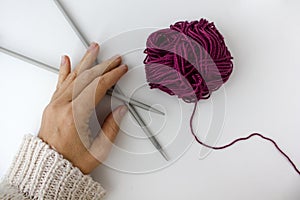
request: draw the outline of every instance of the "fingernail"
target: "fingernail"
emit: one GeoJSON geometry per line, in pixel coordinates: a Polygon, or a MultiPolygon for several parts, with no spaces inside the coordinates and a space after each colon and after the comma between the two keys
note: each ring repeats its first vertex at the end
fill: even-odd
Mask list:
{"type": "Polygon", "coordinates": [[[126,72],[128,70],[128,66],[126,64],[123,64],[119,66],[124,69],[126,72]]]}
{"type": "Polygon", "coordinates": [[[128,109],[124,104],[120,109],[119,111],[119,115],[122,117],[127,113],[128,109]]]}
{"type": "Polygon", "coordinates": [[[120,55],[116,55],[111,58],[113,60],[117,60],[121,59],[121,56],[120,55]]]}
{"type": "Polygon", "coordinates": [[[65,65],[66,61],[66,56],[64,55],[62,56],[61,57],[61,66],[65,65]]]}
{"type": "Polygon", "coordinates": [[[96,48],[98,45],[96,42],[92,42],[89,47],[88,50],[90,51],[96,48]]]}

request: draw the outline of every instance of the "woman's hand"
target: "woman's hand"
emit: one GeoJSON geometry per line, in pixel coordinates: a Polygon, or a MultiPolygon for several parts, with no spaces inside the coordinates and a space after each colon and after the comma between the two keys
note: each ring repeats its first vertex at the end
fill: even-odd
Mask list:
{"type": "Polygon", "coordinates": [[[91,139],[91,130],[89,126],[89,120],[96,106],[105,94],[107,90],[113,86],[128,70],[127,66],[121,63],[121,56],[115,56],[93,67],[99,52],[99,45],[93,42],[76,68],[71,72],[70,60],[67,56],[63,56],[60,68],[59,76],[56,90],[49,104],[44,111],[41,127],[38,136],[45,142],[70,161],[84,173],[88,174],[102,162],[106,157],[119,130],[119,124],[127,109],[125,106],[119,106],[113,112],[108,115],[103,124],[99,133],[93,142],[91,139]]]}

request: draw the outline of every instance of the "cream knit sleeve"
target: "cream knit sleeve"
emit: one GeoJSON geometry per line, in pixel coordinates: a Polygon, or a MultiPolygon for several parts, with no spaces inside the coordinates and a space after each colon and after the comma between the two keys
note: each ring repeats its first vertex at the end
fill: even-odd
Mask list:
{"type": "Polygon", "coordinates": [[[94,181],[90,176],[84,174],[61,155],[51,148],[39,138],[31,135],[26,135],[16,157],[13,162],[7,175],[0,185],[0,199],[60,199],[100,199],[104,196],[105,192],[99,183],[94,181]]]}

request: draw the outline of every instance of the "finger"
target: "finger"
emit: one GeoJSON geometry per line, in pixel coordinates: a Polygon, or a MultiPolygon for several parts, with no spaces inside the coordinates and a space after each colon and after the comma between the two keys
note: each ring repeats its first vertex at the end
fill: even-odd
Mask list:
{"type": "Polygon", "coordinates": [[[81,93],[85,87],[86,87],[94,80],[98,77],[102,75],[105,71],[109,71],[117,67],[121,64],[122,60],[120,56],[117,55],[97,65],[91,69],[86,71],[77,79],[75,84],[75,88],[73,91],[73,99],[77,97],[79,93],[81,93]]]}
{"type": "Polygon", "coordinates": [[[99,45],[97,43],[93,42],[89,47],[86,52],[84,56],[74,70],[77,74],[81,74],[84,71],[92,67],[94,64],[97,58],[99,51],[99,45]]]}
{"type": "Polygon", "coordinates": [[[77,75],[74,71],[72,72],[71,72],[62,84],[59,89],[56,90],[51,100],[51,101],[56,100],[57,100],[57,103],[65,103],[70,101],[66,101],[63,95],[64,94],[65,94],[67,88],[73,83],[77,76],[77,75]]]}
{"type": "Polygon", "coordinates": [[[97,78],[90,84],[85,88],[77,98],[73,100],[73,106],[76,110],[76,116],[80,116],[81,120],[86,121],[84,120],[89,119],[90,116],[95,107],[100,101],[106,93],[108,89],[115,85],[120,78],[127,72],[128,68],[126,65],[121,65],[120,67],[116,68],[97,78]]]}
{"type": "Polygon", "coordinates": [[[97,68],[98,70],[91,69],[86,71],[79,75],[75,82],[72,83],[68,88],[65,93],[63,98],[68,101],[72,101],[71,100],[76,98],[88,85],[98,77],[102,75],[103,71],[102,69],[105,68],[113,69],[117,67],[121,64],[121,60],[122,61],[120,56],[115,56],[106,61],[105,62],[100,64],[102,67],[99,67],[97,68]]]}
{"type": "Polygon", "coordinates": [[[61,59],[61,63],[59,73],[58,81],[57,85],[57,89],[61,87],[62,84],[69,74],[71,70],[71,66],[69,57],[65,55],[63,55],[61,59]]]}
{"type": "Polygon", "coordinates": [[[110,58],[111,59],[106,60],[103,62],[99,64],[98,64],[95,66],[90,70],[92,74],[97,74],[98,76],[104,74],[109,71],[113,69],[117,66],[121,64],[122,60],[121,56],[117,55],[114,56],[110,58]]]}
{"type": "Polygon", "coordinates": [[[76,73],[72,72],[70,74],[71,69],[71,65],[70,58],[67,56],[63,56],[61,62],[57,86],[56,85],[56,90],[51,99],[51,101],[56,100],[62,94],[63,94],[66,89],[73,81],[76,77],[76,73]]]}
{"type": "Polygon", "coordinates": [[[70,59],[68,58],[63,57],[62,60],[61,65],[63,70],[60,70],[59,76],[59,80],[57,86],[57,88],[61,88],[61,90],[57,90],[53,96],[52,99],[53,100],[59,97],[76,77],[85,70],[89,69],[94,63],[97,58],[97,56],[99,52],[99,45],[96,43],[92,43],[83,57],[80,62],[70,75],[70,72],[71,68],[70,59]],[[68,80],[64,85],[63,83],[65,79],[66,79],[69,74],[70,77],[66,80],[68,80]],[[65,65],[68,65],[68,70],[65,69],[65,65]],[[68,73],[66,76],[66,71],[68,71],[68,73]]]}
{"type": "Polygon", "coordinates": [[[91,158],[92,162],[94,160],[95,165],[97,165],[105,160],[119,131],[120,127],[119,126],[123,118],[127,111],[127,107],[123,105],[118,107],[111,113],[108,116],[105,120],[102,126],[102,128],[100,132],[93,142],[90,149],[91,158]]]}

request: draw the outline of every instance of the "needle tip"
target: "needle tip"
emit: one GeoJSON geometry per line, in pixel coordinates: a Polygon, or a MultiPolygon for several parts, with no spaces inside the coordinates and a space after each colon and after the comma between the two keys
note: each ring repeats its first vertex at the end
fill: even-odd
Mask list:
{"type": "Polygon", "coordinates": [[[164,157],[166,161],[169,161],[169,159],[166,153],[161,149],[159,151],[163,157],[164,157]]]}
{"type": "Polygon", "coordinates": [[[152,107],[151,106],[150,111],[152,111],[156,113],[160,114],[164,116],[165,114],[165,113],[159,110],[152,107]]]}

